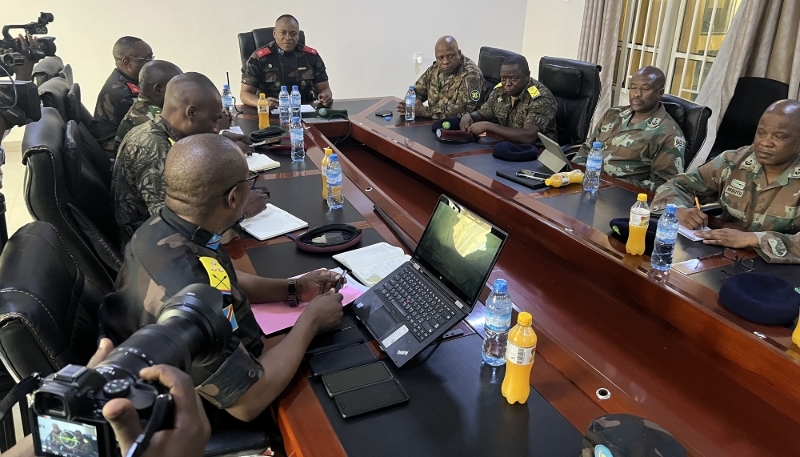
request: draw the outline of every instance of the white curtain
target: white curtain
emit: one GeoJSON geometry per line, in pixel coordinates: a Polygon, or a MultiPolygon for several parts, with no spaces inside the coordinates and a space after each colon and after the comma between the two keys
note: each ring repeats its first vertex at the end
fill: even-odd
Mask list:
{"type": "Polygon", "coordinates": [[[611,107],[613,78],[616,55],[619,37],[619,30],[624,0],[586,0],[583,17],[583,22],[578,51],[578,60],[595,63],[603,67],[600,76],[602,87],[601,94],[595,112],[602,114],[611,107]]]}

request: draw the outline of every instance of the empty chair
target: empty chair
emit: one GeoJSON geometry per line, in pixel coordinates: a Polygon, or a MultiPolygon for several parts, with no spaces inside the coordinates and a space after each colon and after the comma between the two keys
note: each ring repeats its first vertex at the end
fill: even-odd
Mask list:
{"type": "MultiPolygon", "coordinates": [[[[239,33],[238,36],[240,51],[241,64],[244,65],[252,53],[258,49],[274,41],[273,31],[274,33],[274,27],[268,27],[264,28],[255,29],[249,32],[239,33]]],[[[304,31],[300,30],[298,42],[301,46],[305,44],[305,36],[304,31]]]]}
{"type": "Polygon", "coordinates": [[[68,122],[67,111],[67,95],[71,87],[64,78],[52,78],[41,84],[38,89],[42,106],[55,108],[64,122],[68,122]]]}
{"type": "MultiPolygon", "coordinates": [[[[56,56],[47,56],[40,61],[34,66],[32,74],[32,79],[38,87],[39,86],[50,79],[57,78],[61,78],[66,79],[65,67],[61,58],[56,56]]],[[[72,76],[71,69],[70,67],[69,74],[70,81],[72,76]]]]}
{"type": "Polygon", "coordinates": [[[677,123],[680,126],[686,140],[686,146],[684,156],[684,166],[688,166],[694,158],[702,146],[706,138],[708,120],[712,112],[710,108],[692,102],[669,94],[662,95],[661,101],[667,112],[677,123]]]}
{"type": "Polygon", "coordinates": [[[97,140],[94,137],[89,129],[92,117],[81,101],[81,93],[79,84],[75,83],[71,87],[67,94],[66,101],[66,117],[67,121],[76,121],[79,134],[79,141],[78,145],[82,151],[81,153],[86,160],[93,165],[95,171],[101,178],[106,187],[110,189],[111,183],[113,162],[110,161],[108,155],[97,140]]]}
{"type": "Polygon", "coordinates": [[[479,53],[478,66],[482,73],[484,78],[484,82],[481,95],[479,106],[483,104],[493,89],[500,81],[500,68],[506,57],[520,55],[510,51],[497,48],[487,47],[481,47],[479,53]]]}

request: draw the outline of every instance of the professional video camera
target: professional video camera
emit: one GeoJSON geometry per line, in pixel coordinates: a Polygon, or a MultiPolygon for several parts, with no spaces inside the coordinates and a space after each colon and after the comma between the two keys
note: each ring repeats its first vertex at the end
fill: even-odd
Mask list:
{"type": "Polygon", "coordinates": [[[41,103],[37,88],[33,82],[27,81],[17,81],[9,79],[5,80],[0,80],[0,116],[4,121],[6,128],[25,125],[31,122],[35,122],[41,119],[41,103]]]}
{"type": "Polygon", "coordinates": [[[205,363],[218,356],[229,342],[232,332],[231,325],[221,312],[222,293],[208,285],[196,284],[184,288],[166,303],[159,314],[157,323],[143,327],[113,351],[94,369],[81,366],[69,365],[42,380],[34,396],[31,418],[36,456],[52,456],[109,457],[115,455],[116,441],[111,428],[102,415],[102,407],[113,398],[129,398],[136,408],[141,419],[149,421],[145,429],[152,431],[169,428],[173,425],[172,400],[164,387],[141,380],[137,374],[143,368],[159,364],[169,364],[187,372],[193,362],[205,363]]]}
{"type": "Polygon", "coordinates": [[[7,25],[2,27],[2,40],[0,40],[0,50],[12,50],[2,55],[2,62],[8,66],[21,65],[23,61],[22,58],[24,54],[30,59],[36,62],[47,56],[54,56],[56,51],[55,37],[39,37],[39,49],[28,49],[27,53],[22,49],[21,42],[10,35],[9,30],[16,29],[23,29],[25,34],[34,35],[42,35],[48,33],[47,24],[53,22],[54,18],[53,14],[42,12],[37,21],[22,25],[7,25]]]}

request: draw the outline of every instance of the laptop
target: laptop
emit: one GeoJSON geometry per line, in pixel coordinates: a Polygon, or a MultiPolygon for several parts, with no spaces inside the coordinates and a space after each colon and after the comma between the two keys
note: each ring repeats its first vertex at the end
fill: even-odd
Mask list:
{"type": "Polygon", "coordinates": [[[527,170],[545,175],[534,180],[516,176],[517,172],[521,170],[519,166],[512,168],[500,170],[496,172],[497,175],[518,183],[530,188],[535,189],[546,187],[543,178],[559,172],[572,170],[570,162],[565,156],[558,143],[539,132],[538,135],[545,148],[539,155],[537,159],[523,168],[527,170]]]}
{"type": "Polygon", "coordinates": [[[411,259],[399,267],[357,299],[352,309],[397,367],[401,367],[464,318],[472,311],[507,238],[507,234],[443,194],[437,204],[411,259]]]}

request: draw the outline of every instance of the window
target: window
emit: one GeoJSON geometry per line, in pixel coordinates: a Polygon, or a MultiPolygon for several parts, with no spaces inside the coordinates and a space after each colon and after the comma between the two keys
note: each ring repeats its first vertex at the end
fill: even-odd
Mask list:
{"type": "Polygon", "coordinates": [[[643,66],[652,65],[661,68],[667,76],[665,92],[690,100],[695,100],[719,50],[741,0],[625,0],[623,7],[623,14],[620,26],[613,91],[613,105],[627,104],[627,85],[632,75],[643,66]]]}

